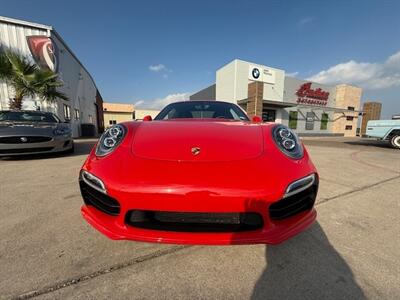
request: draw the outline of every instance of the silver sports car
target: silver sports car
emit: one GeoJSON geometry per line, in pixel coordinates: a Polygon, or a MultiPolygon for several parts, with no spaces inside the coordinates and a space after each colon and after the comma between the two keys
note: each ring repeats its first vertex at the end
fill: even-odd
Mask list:
{"type": "Polygon", "coordinates": [[[0,156],[7,156],[22,155],[38,153],[67,152],[73,152],[74,146],[71,131],[70,124],[62,122],[55,114],[47,112],[35,111],[0,111],[0,156]]]}

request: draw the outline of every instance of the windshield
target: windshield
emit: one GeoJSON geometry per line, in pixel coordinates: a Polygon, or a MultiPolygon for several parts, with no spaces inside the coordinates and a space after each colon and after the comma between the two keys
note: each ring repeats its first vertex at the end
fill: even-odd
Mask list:
{"type": "Polygon", "coordinates": [[[0,121],[4,121],[31,122],[41,122],[54,123],[58,123],[61,121],[52,113],[23,111],[18,112],[14,111],[0,111],[0,121]]]}
{"type": "Polygon", "coordinates": [[[218,119],[239,120],[243,120],[248,121],[249,119],[245,113],[236,105],[229,103],[213,101],[189,101],[185,102],[181,102],[175,103],[170,104],[163,109],[155,118],[155,120],[163,120],[184,118],[199,119],[211,118],[218,119]]]}

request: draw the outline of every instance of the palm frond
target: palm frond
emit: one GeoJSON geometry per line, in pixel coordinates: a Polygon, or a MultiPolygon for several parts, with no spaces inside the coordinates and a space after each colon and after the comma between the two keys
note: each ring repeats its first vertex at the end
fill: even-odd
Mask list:
{"type": "Polygon", "coordinates": [[[8,58],[4,52],[0,52],[0,80],[8,80],[11,78],[12,74],[12,68],[9,60],[8,59],[8,58]]]}
{"type": "Polygon", "coordinates": [[[63,82],[58,78],[58,74],[48,69],[42,69],[36,64],[26,57],[23,56],[18,53],[7,50],[0,53],[0,80],[6,80],[15,92],[16,97],[22,101],[23,98],[27,96],[33,97],[36,95],[42,99],[42,100],[53,101],[59,98],[67,100],[69,98],[63,93],[58,91],[57,88],[63,86],[63,82]]]}
{"type": "Polygon", "coordinates": [[[66,100],[68,100],[68,97],[63,93],[58,91],[54,88],[48,88],[50,89],[45,89],[41,90],[38,94],[41,99],[44,100],[50,101],[54,101],[58,98],[66,100]]]}
{"type": "Polygon", "coordinates": [[[22,77],[25,76],[32,76],[39,68],[36,64],[32,62],[27,58],[15,52],[7,51],[5,54],[7,57],[12,67],[13,71],[17,74],[22,77]]]}

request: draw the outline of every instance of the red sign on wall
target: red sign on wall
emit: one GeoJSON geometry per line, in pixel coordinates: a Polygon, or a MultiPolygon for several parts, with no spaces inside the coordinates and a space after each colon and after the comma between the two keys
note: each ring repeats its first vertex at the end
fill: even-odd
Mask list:
{"type": "Polygon", "coordinates": [[[56,72],[58,71],[58,50],[56,45],[50,37],[44,36],[38,35],[40,36],[28,36],[26,37],[29,48],[34,59],[37,64],[42,68],[46,68],[56,72]]]}
{"type": "Polygon", "coordinates": [[[299,89],[297,90],[296,95],[298,96],[297,103],[305,104],[322,106],[326,106],[328,101],[329,95],[330,93],[321,89],[322,88],[312,89],[311,87],[312,83],[308,82],[301,85],[299,89]]]}

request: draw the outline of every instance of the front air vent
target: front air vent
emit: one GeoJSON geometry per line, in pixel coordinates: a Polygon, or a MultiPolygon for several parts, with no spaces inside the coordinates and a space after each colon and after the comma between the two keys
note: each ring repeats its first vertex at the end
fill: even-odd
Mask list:
{"type": "Polygon", "coordinates": [[[95,189],[82,180],[80,180],[79,183],[82,196],[84,201],[86,205],[90,205],[103,212],[107,214],[115,216],[120,214],[120,205],[118,201],[111,197],[95,189]]]}
{"type": "Polygon", "coordinates": [[[282,199],[270,205],[269,212],[271,219],[276,220],[281,220],[292,216],[302,212],[311,210],[314,204],[316,197],[318,189],[318,179],[316,178],[313,185],[304,190],[290,196],[282,199]]]}
{"type": "Polygon", "coordinates": [[[47,152],[53,150],[54,147],[39,147],[41,148],[36,147],[34,148],[28,148],[10,149],[0,149],[0,154],[17,154],[32,153],[36,153],[47,152]]]}
{"type": "Polygon", "coordinates": [[[208,212],[174,212],[160,211],[138,210],[131,210],[126,214],[125,222],[129,225],[135,227],[147,229],[182,232],[235,232],[259,229],[263,226],[263,219],[260,214],[251,212],[224,213],[208,212]]]}
{"type": "Polygon", "coordinates": [[[8,136],[6,137],[0,137],[0,144],[19,144],[36,143],[50,142],[53,138],[52,137],[44,136],[8,136]]]}

